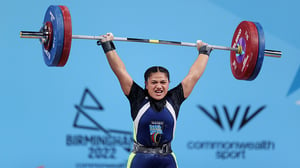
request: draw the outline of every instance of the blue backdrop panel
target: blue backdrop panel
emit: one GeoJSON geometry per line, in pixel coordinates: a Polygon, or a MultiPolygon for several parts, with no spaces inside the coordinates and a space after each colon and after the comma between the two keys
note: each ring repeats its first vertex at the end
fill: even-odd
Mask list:
{"type": "MultiPolygon", "coordinates": [[[[300,111],[300,54],[298,42],[300,24],[296,21],[300,13],[297,9],[298,1],[269,3],[256,0],[250,2],[244,1],[213,1],[201,0],[181,1],[177,0],[153,1],[83,1],[19,1],[13,0],[3,2],[5,7],[0,12],[2,17],[0,46],[2,64],[0,68],[1,79],[0,96],[1,111],[0,124],[0,167],[18,168],[22,167],[35,168],[55,168],[59,167],[80,168],[126,167],[127,159],[132,147],[132,123],[128,100],[123,94],[119,84],[109,66],[101,48],[92,40],[73,40],[68,64],[64,68],[48,67],[44,64],[43,56],[40,50],[41,46],[38,40],[19,39],[20,30],[37,30],[41,27],[46,9],[51,5],[66,5],[72,14],[73,34],[96,35],[112,32],[119,37],[131,37],[194,42],[199,39],[211,44],[229,46],[236,26],[243,20],[259,22],[263,28],[267,49],[283,50],[282,59],[266,57],[258,77],[252,81],[242,81],[234,79],[230,69],[230,52],[214,50],[210,56],[206,71],[190,96],[183,104],[180,111],[173,146],[180,167],[238,167],[251,168],[255,167],[294,168],[300,167],[299,157],[300,143],[299,125],[300,111]],[[242,5],[248,8],[237,8],[242,5]],[[273,9],[280,9],[279,13],[273,9]]],[[[169,68],[172,88],[184,78],[197,55],[196,48],[151,44],[116,42],[116,48],[132,78],[140,85],[144,87],[143,74],[146,68],[153,65],[161,65],[169,68]]]]}

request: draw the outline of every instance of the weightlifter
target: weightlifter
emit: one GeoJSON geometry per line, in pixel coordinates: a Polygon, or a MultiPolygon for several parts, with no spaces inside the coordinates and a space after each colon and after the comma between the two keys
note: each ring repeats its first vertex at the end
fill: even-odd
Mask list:
{"type": "Polygon", "coordinates": [[[175,156],[171,148],[171,142],[172,142],[176,126],[176,122],[181,104],[191,93],[195,85],[202,75],[207,65],[209,55],[212,50],[207,44],[197,40],[197,49],[199,50],[199,54],[196,60],[191,67],[186,77],[174,88],[169,91],[169,85],[170,79],[168,70],[166,68],[158,66],[151,67],[144,72],[145,85],[144,89],[135,82],[128,73],[123,62],[118,55],[112,41],[114,37],[112,33],[107,33],[100,42],[105,53],[110,66],[114,73],[117,77],[121,86],[122,90],[130,102],[131,112],[131,116],[134,123],[134,139],[133,150],[128,159],[127,168],[177,168],[177,164],[175,156]]]}

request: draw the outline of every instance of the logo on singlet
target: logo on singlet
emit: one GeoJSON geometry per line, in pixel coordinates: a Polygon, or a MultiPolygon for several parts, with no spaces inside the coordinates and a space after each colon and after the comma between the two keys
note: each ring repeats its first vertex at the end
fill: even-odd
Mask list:
{"type": "Polygon", "coordinates": [[[151,121],[151,125],[150,123],[149,128],[151,140],[153,143],[153,145],[158,145],[160,142],[163,132],[163,128],[164,122],[162,121],[151,121]]]}

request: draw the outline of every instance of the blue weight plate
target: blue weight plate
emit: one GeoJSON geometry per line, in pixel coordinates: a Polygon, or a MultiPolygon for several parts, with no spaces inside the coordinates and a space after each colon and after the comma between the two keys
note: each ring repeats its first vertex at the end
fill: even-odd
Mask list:
{"type": "Polygon", "coordinates": [[[52,34],[53,38],[52,44],[50,49],[46,50],[43,44],[42,46],[42,50],[45,63],[49,66],[57,66],[60,60],[64,43],[64,28],[63,15],[60,7],[58,6],[50,5],[52,6],[49,6],[45,14],[44,19],[44,24],[46,24],[46,22],[51,22],[52,26],[53,32],[52,34]]]}
{"type": "Polygon", "coordinates": [[[265,39],[263,29],[261,25],[257,22],[254,22],[254,23],[256,26],[258,32],[259,44],[259,48],[257,62],[254,70],[252,75],[246,80],[254,80],[256,78],[260,71],[263,63],[264,58],[265,44],[265,39]]]}

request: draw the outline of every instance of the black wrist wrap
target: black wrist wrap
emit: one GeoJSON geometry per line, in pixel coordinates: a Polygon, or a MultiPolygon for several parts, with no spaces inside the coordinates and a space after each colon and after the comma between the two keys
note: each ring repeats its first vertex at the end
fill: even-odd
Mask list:
{"type": "Polygon", "coordinates": [[[203,45],[205,46],[201,46],[199,50],[199,54],[204,54],[209,56],[211,51],[212,51],[212,48],[207,46],[208,45],[203,45]]]}
{"type": "Polygon", "coordinates": [[[116,49],[114,43],[112,41],[108,41],[104,42],[99,41],[98,40],[97,45],[101,45],[105,54],[106,53],[108,52],[116,49]]]}

